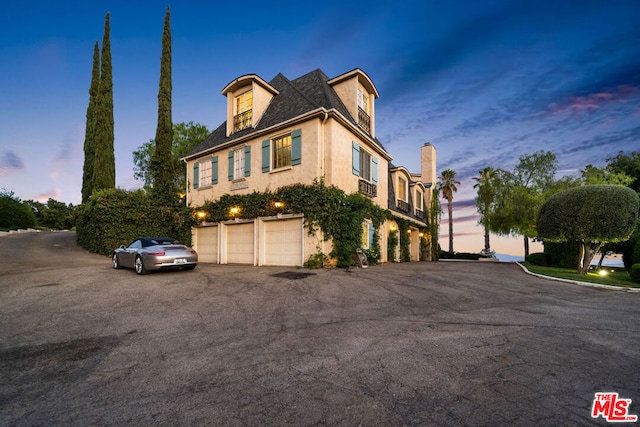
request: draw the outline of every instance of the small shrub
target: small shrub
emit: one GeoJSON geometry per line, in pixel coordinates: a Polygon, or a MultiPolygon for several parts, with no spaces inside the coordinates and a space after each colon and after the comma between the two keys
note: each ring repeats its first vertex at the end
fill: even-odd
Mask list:
{"type": "Polygon", "coordinates": [[[540,252],[536,252],[538,253],[533,253],[529,255],[528,260],[531,263],[538,266],[547,266],[549,265],[548,260],[548,254],[547,254],[540,252]]]}
{"type": "Polygon", "coordinates": [[[305,261],[304,266],[306,268],[313,269],[317,269],[322,268],[324,264],[327,259],[323,253],[322,252],[318,252],[318,253],[309,256],[309,258],[305,261]]]}
{"type": "Polygon", "coordinates": [[[629,271],[630,276],[633,281],[637,283],[640,283],[640,263],[637,263],[632,265],[629,271]]]}

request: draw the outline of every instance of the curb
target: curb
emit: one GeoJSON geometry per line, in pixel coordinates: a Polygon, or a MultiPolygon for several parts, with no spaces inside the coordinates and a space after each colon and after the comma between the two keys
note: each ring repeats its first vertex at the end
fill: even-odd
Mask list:
{"type": "Polygon", "coordinates": [[[633,288],[616,286],[608,285],[586,282],[578,281],[547,276],[531,272],[523,265],[518,262],[514,261],[517,265],[521,267],[525,273],[534,276],[547,279],[571,284],[589,287],[606,290],[618,291],[622,291],[630,293],[640,293],[640,288],[633,288]]]}

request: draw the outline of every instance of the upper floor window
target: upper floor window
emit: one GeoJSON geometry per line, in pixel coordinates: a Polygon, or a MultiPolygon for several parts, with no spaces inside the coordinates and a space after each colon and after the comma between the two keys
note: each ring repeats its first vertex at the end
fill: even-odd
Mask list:
{"type": "Polygon", "coordinates": [[[372,180],[371,179],[371,154],[361,149],[360,158],[360,177],[368,181],[372,180]]]}
{"type": "Polygon", "coordinates": [[[271,139],[262,141],[262,171],[267,172],[287,167],[301,164],[301,130],[297,129],[288,134],[271,139]]]}
{"type": "Polygon", "coordinates": [[[203,187],[211,184],[212,166],[211,159],[208,159],[199,161],[199,187],[203,187]]]}
{"type": "Polygon", "coordinates": [[[398,199],[406,202],[407,201],[407,181],[401,177],[398,177],[398,199]]]}
{"type": "Polygon", "coordinates": [[[368,94],[365,92],[360,88],[358,88],[358,92],[357,96],[358,106],[361,109],[366,113],[369,114],[368,101],[368,94]]]}
{"type": "Polygon", "coordinates": [[[423,210],[424,206],[423,200],[424,200],[423,196],[423,192],[417,189],[416,188],[416,192],[415,203],[414,204],[416,209],[421,210],[423,210]]]}
{"type": "Polygon", "coordinates": [[[233,151],[233,157],[234,169],[233,178],[234,180],[244,178],[245,172],[245,152],[244,148],[238,149],[233,151]]]}
{"type": "Polygon", "coordinates": [[[193,170],[193,188],[202,188],[213,184],[217,184],[218,180],[218,159],[217,155],[216,156],[204,158],[194,163],[193,170]]]}
{"type": "Polygon", "coordinates": [[[371,129],[371,121],[369,113],[369,109],[368,94],[359,88],[358,89],[357,99],[358,103],[358,125],[368,133],[370,133],[371,129]]]}
{"type": "Polygon", "coordinates": [[[354,141],[352,144],[353,151],[352,156],[352,170],[353,174],[358,176],[364,180],[372,182],[373,184],[377,184],[378,178],[378,170],[377,172],[378,159],[367,151],[354,141]]]}
{"type": "Polygon", "coordinates": [[[239,95],[235,98],[235,106],[234,127],[234,131],[240,130],[252,126],[253,98],[253,92],[250,90],[239,95]]]}
{"type": "Polygon", "coordinates": [[[273,169],[276,169],[288,166],[291,166],[292,143],[291,139],[291,135],[285,135],[287,136],[280,137],[273,140],[272,147],[273,152],[272,156],[273,160],[273,169]]]}

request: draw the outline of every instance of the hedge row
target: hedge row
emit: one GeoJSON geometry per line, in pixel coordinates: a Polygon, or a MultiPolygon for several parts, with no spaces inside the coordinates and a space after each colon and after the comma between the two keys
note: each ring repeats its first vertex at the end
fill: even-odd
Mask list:
{"type": "Polygon", "coordinates": [[[195,224],[195,220],[192,209],[182,206],[161,206],[142,190],[131,192],[118,189],[109,189],[95,193],[88,202],[79,206],[76,227],[78,244],[89,251],[109,256],[115,248],[124,245],[141,236],[164,236],[176,238],[186,245],[191,245],[191,226],[195,224]]]}

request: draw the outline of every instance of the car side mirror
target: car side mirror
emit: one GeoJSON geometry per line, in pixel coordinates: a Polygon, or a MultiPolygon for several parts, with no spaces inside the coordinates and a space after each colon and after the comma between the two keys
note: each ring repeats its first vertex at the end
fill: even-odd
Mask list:
{"type": "Polygon", "coordinates": [[[126,246],[122,245],[121,244],[120,249],[125,249],[125,247],[126,246]]]}

